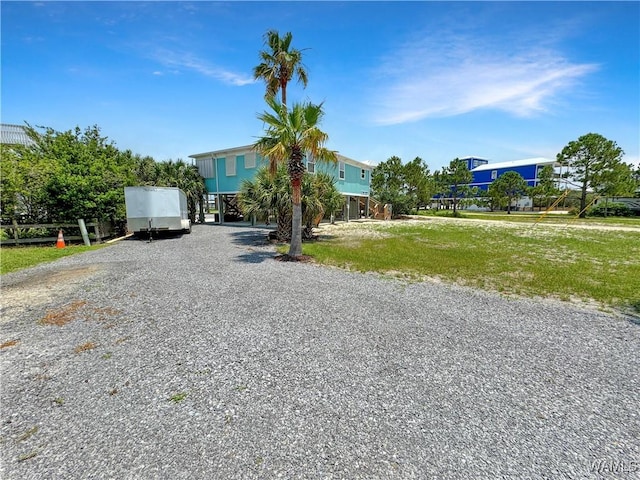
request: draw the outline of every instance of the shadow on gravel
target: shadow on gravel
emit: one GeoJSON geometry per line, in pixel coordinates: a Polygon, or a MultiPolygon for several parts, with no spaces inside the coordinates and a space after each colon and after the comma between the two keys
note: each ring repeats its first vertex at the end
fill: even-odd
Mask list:
{"type": "Polygon", "coordinates": [[[265,247],[270,245],[268,238],[268,232],[260,231],[251,230],[247,231],[239,231],[230,233],[232,243],[237,246],[247,247],[247,253],[240,254],[236,260],[245,263],[260,263],[266,260],[273,260],[275,256],[274,251],[254,250],[250,247],[265,247]]]}
{"type": "Polygon", "coordinates": [[[261,263],[264,261],[269,260],[273,261],[275,255],[271,252],[253,251],[248,253],[242,254],[237,257],[237,261],[244,263],[261,263]]]}
{"type": "Polygon", "coordinates": [[[270,244],[268,240],[268,232],[261,231],[247,230],[243,231],[239,231],[230,233],[231,238],[234,245],[243,246],[267,246],[270,244]]]}
{"type": "MultiPolygon", "coordinates": [[[[159,241],[163,240],[180,238],[185,234],[182,232],[154,232],[151,237],[151,241],[159,241]]],[[[140,232],[126,239],[128,241],[142,241],[149,242],[149,234],[140,232]]]]}
{"type": "Polygon", "coordinates": [[[629,317],[631,322],[640,325],[640,300],[633,302],[630,305],[630,310],[628,314],[629,317]]]}

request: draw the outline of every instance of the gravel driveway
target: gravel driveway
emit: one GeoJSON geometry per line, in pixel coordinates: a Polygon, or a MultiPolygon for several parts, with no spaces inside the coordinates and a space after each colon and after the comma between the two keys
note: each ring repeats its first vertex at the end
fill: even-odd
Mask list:
{"type": "Polygon", "coordinates": [[[517,300],[469,289],[429,283],[412,283],[307,264],[274,262],[274,249],[264,243],[265,230],[247,227],[197,225],[191,235],[154,241],[124,240],[109,247],[2,277],[0,446],[2,479],[42,479],[381,478],[485,479],[640,478],[640,326],[626,319],[550,301],[517,300]]]}

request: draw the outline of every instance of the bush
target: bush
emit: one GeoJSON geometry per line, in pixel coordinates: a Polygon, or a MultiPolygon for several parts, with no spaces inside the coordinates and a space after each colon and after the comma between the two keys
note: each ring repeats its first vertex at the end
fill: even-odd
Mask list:
{"type": "Polygon", "coordinates": [[[599,203],[588,210],[588,216],[595,216],[600,217],[609,216],[624,217],[633,216],[633,213],[626,204],[617,202],[611,202],[607,204],[606,202],[601,202],[603,203],[599,203]]]}
{"type": "MultiPolygon", "coordinates": [[[[18,228],[18,239],[24,239],[39,238],[57,235],[57,229],[55,233],[51,233],[48,228],[18,228]]],[[[6,230],[5,228],[0,231],[0,240],[5,241],[14,238],[14,234],[13,229],[6,230]]]]}
{"type": "Polygon", "coordinates": [[[468,216],[462,213],[458,209],[454,215],[453,209],[431,209],[427,210],[418,212],[419,215],[428,216],[444,217],[459,218],[467,218],[468,216]]]}

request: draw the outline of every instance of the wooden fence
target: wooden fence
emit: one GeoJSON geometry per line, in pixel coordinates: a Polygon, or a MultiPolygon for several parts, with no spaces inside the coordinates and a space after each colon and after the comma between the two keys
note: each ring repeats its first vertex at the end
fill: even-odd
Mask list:
{"type": "MultiPolygon", "coordinates": [[[[82,242],[83,238],[80,231],[80,227],[79,223],[74,224],[68,223],[42,224],[18,224],[14,221],[12,225],[0,225],[0,229],[10,238],[0,239],[0,245],[39,244],[56,243],[59,230],[62,230],[65,242],[82,242]],[[26,231],[31,229],[45,229],[56,234],[51,236],[32,238],[20,238],[26,231]]],[[[87,231],[90,241],[96,243],[100,243],[113,235],[113,227],[110,222],[101,222],[94,220],[86,224],[87,231]]]]}

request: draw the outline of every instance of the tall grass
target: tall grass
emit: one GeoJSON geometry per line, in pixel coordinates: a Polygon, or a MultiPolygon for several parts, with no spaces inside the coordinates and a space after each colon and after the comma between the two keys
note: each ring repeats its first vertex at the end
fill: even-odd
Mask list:
{"type": "Polygon", "coordinates": [[[631,307],[640,305],[640,234],[635,232],[593,230],[539,226],[486,224],[470,222],[464,224],[441,222],[426,222],[419,224],[361,225],[372,230],[367,234],[358,235],[354,232],[337,233],[334,239],[304,245],[304,253],[312,256],[319,262],[360,271],[387,273],[417,279],[429,277],[449,282],[519,295],[553,297],[568,300],[594,301],[604,307],[631,307]]]}

